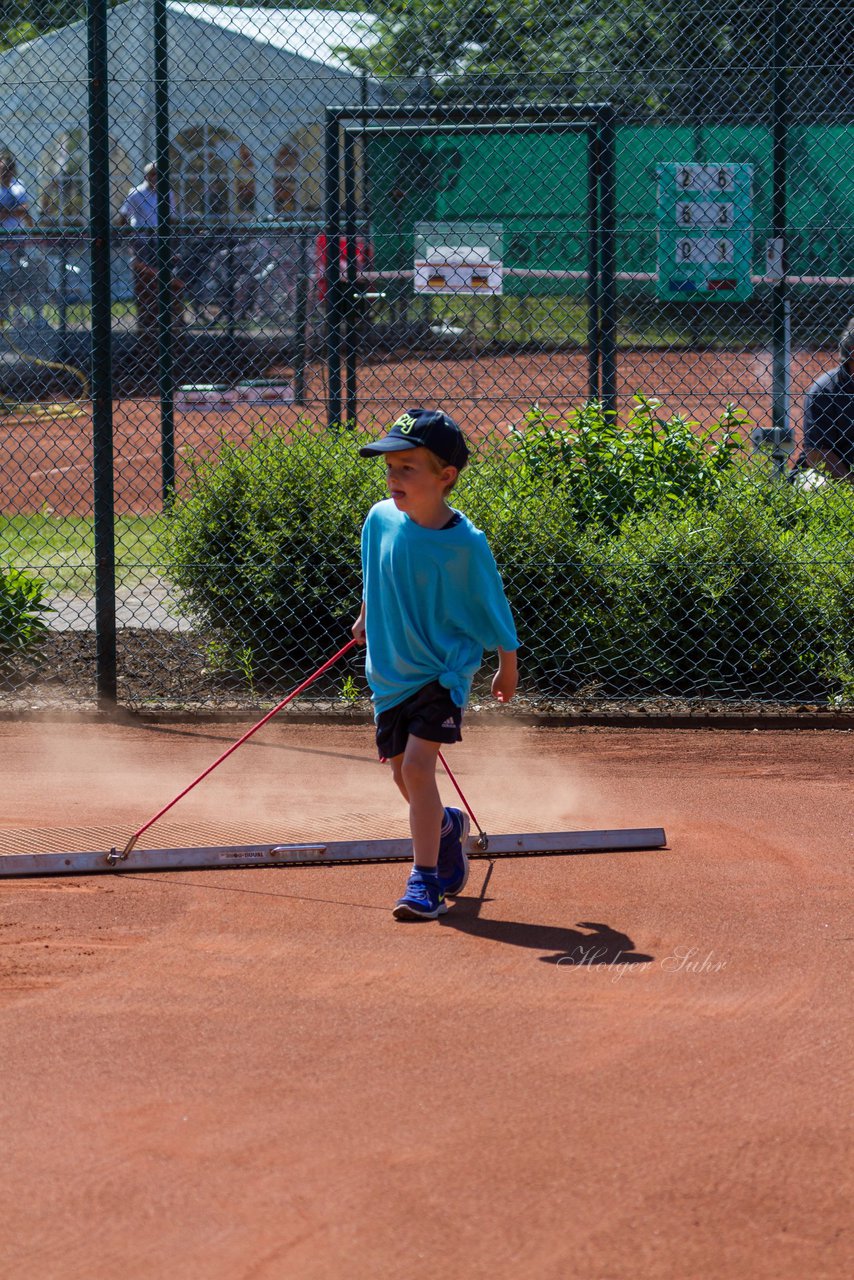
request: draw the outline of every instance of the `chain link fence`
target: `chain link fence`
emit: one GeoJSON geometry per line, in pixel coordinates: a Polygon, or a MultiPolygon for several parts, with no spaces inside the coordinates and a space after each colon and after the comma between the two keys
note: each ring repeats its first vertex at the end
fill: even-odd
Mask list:
{"type": "MultiPolygon", "coordinates": [[[[489,535],[520,627],[523,706],[589,709],[802,706],[840,711],[854,704],[854,12],[843,0],[565,4],[414,0],[292,9],[154,0],[9,2],[0,29],[0,707],[230,708],[269,704],[346,639],[360,599],[359,530],[370,504],[385,494],[381,464],[358,459],[358,446],[407,408],[440,405],[461,423],[476,452],[452,499],[489,535]]],[[[306,696],[327,707],[365,707],[365,679],[358,656],[306,696]]]]}

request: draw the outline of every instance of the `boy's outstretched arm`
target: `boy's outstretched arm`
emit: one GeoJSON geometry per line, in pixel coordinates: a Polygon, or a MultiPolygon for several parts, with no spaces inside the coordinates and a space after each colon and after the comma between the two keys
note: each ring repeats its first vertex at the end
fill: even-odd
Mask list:
{"type": "Polygon", "coordinates": [[[365,634],[365,601],[362,600],[360,611],[358,616],[352,627],[352,634],[358,645],[364,645],[366,641],[365,634]]]}
{"type": "Polygon", "coordinates": [[[516,693],[518,682],[517,652],[498,648],[499,662],[498,669],[493,679],[491,688],[493,696],[501,703],[509,702],[516,693]]]}

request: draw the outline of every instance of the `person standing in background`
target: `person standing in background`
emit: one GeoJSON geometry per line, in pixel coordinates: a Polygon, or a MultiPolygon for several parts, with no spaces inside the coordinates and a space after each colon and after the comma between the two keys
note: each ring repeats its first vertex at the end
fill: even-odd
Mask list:
{"type": "Polygon", "coordinates": [[[13,286],[13,280],[25,242],[23,238],[6,234],[34,225],[29,211],[30,198],[23,184],[18,180],[16,160],[7,152],[0,154],[0,324],[8,319],[9,296],[13,286]]]}
{"type": "MultiPolygon", "coordinates": [[[[157,331],[158,311],[156,230],[158,223],[157,198],[157,166],[151,163],[146,165],[143,174],[144,181],[128,193],[117,215],[116,223],[118,227],[129,226],[133,232],[131,265],[137,313],[137,335],[147,342],[155,339],[157,331]]],[[[173,273],[171,280],[174,319],[178,319],[183,282],[173,273]]],[[[172,193],[170,201],[173,218],[175,214],[175,199],[172,193]]]]}

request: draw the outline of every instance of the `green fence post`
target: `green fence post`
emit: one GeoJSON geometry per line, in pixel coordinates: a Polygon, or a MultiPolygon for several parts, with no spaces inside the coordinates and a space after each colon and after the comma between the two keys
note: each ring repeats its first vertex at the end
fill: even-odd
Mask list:
{"type": "Polygon", "coordinates": [[[357,370],[360,309],[356,297],[357,278],[356,267],[357,224],[356,217],[356,172],[355,139],[351,131],[345,131],[343,147],[344,173],[344,226],[346,302],[344,310],[345,336],[344,343],[346,382],[346,425],[352,428],[356,425],[357,405],[357,370]]]}
{"type": "Polygon", "coordinates": [[[779,275],[773,286],[772,305],[772,393],[771,416],[773,439],[772,456],[775,475],[785,475],[787,461],[786,446],[790,438],[790,389],[791,341],[790,306],[787,281],[787,230],[788,112],[787,108],[788,48],[788,0],[775,0],[772,29],[773,80],[772,85],[772,235],[783,251],[778,255],[779,275]]]}
{"type": "Polygon", "coordinates": [[[600,279],[599,189],[601,168],[598,129],[592,125],[587,134],[588,199],[587,310],[588,378],[588,400],[598,400],[600,396],[600,356],[601,334],[600,299],[599,293],[600,279]]]}
{"type": "Polygon", "coordinates": [[[58,331],[64,337],[67,331],[68,291],[67,282],[68,266],[65,236],[61,233],[60,240],[59,254],[58,311],[58,331]]]}
{"type": "Polygon", "coordinates": [[[173,274],[171,186],[169,142],[169,101],[167,13],[166,0],[153,0],[155,162],[157,173],[157,226],[156,230],[158,327],[157,383],[160,400],[161,424],[161,488],[164,508],[169,504],[174,489],[175,475],[173,356],[174,327],[172,278],[173,274]]]}
{"type": "Polygon", "coordinates": [[[312,232],[304,228],[297,230],[297,272],[295,306],[295,342],[293,366],[294,404],[305,405],[305,384],[308,298],[310,262],[310,240],[313,236],[312,232]]]}
{"type": "Polygon", "coordinates": [[[342,321],[340,263],[341,212],[340,185],[340,125],[337,116],[328,111],[325,126],[325,217],[326,259],[325,263],[326,347],[328,377],[327,424],[330,428],[340,425],[342,417],[342,321]]]}
{"type": "Polygon", "coordinates": [[[108,77],[107,0],[90,0],[87,23],[88,67],[88,154],[90,203],[89,224],[91,263],[92,424],[93,456],[96,661],[96,684],[98,704],[110,706],[116,702],[116,607],[111,322],[110,163],[108,77]]]}
{"type": "Polygon", "coordinates": [[[236,314],[237,308],[236,285],[236,236],[230,231],[226,240],[226,330],[229,341],[233,342],[236,336],[236,314]]]}
{"type": "Polygon", "coordinates": [[[617,251],[616,208],[616,132],[614,110],[606,104],[600,111],[601,162],[600,179],[600,267],[601,275],[600,292],[601,314],[601,395],[604,411],[613,415],[616,422],[617,404],[617,282],[616,273],[617,251]]]}

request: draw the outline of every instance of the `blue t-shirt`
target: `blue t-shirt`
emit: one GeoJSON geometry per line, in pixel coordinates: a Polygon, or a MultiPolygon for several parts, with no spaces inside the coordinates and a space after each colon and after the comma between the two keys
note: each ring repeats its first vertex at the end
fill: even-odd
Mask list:
{"type": "Polygon", "coordinates": [[[417,525],[389,499],[376,504],[369,513],[361,533],[367,650],[366,671],[377,717],[436,679],[448,690],[456,706],[464,707],[485,649],[515,650],[519,643],[498,570],[484,534],[462,514],[457,522],[436,530],[417,525]]]}
{"type": "Polygon", "coordinates": [[[15,180],[7,186],[0,186],[0,228],[7,230],[15,230],[23,225],[21,215],[26,212],[29,204],[29,197],[23,185],[19,181],[15,180]]]}

